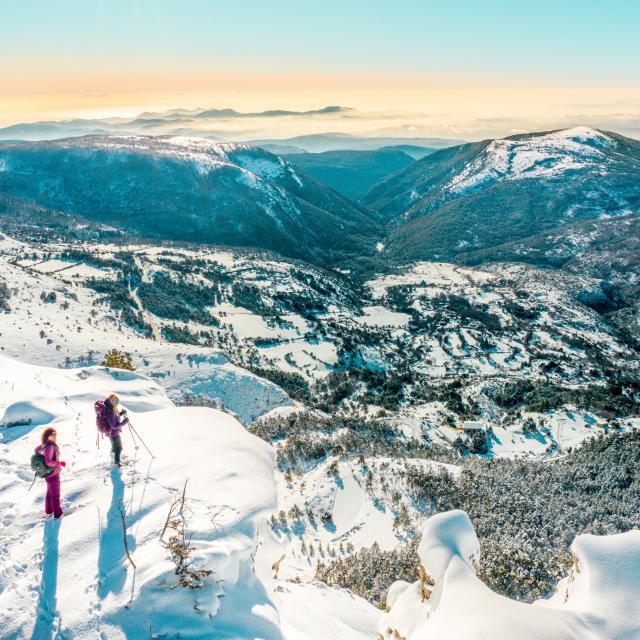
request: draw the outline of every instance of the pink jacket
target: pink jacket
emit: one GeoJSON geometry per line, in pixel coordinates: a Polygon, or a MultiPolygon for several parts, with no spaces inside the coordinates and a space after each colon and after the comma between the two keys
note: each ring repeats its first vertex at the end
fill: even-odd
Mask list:
{"type": "Polygon", "coordinates": [[[128,419],[125,415],[112,406],[108,399],[105,400],[106,414],[106,420],[110,427],[110,431],[109,436],[112,438],[120,436],[123,426],[127,423],[128,419]]]}
{"type": "Polygon", "coordinates": [[[54,471],[46,477],[54,476],[60,474],[61,466],[59,463],[59,450],[57,445],[47,443],[47,445],[40,444],[35,448],[35,452],[37,453],[42,451],[44,455],[45,464],[50,467],[55,467],[54,471]]]}

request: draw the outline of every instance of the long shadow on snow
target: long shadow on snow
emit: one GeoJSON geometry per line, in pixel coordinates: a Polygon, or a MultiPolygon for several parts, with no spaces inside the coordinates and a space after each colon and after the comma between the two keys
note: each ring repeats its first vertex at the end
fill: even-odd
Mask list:
{"type": "Polygon", "coordinates": [[[45,521],[43,529],[43,538],[44,554],[42,566],[42,574],[34,625],[31,640],[44,640],[53,637],[53,627],[56,611],[59,546],[59,533],[61,521],[57,519],[45,521]]]}
{"type": "MultiPolygon", "coordinates": [[[[103,622],[121,628],[125,638],[132,639],[155,637],[168,637],[211,638],[217,640],[238,640],[242,638],[258,638],[262,640],[284,640],[277,621],[277,616],[266,590],[253,571],[252,563],[245,558],[244,562],[239,563],[231,585],[224,581],[217,583],[215,573],[202,589],[192,590],[181,587],[172,588],[174,576],[166,574],[167,582],[161,580],[145,584],[128,607],[118,609],[103,618],[103,622]],[[212,616],[208,615],[209,610],[216,611],[212,616]]],[[[218,558],[218,562],[224,562],[224,558],[218,558]]]]}
{"type": "MultiPolygon", "coordinates": [[[[124,501],[124,494],[125,488],[120,469],[116,468],[111,471],[112,493],[112,498],[107,517],[106,526],[101,532],[98,562],[99,580],[98,595],[100,599],[104,599],[110,593],[120,593],[125,585],[127,575],[125,566],[126,558],[121,512],[125,510],[124,501]]],[[[127,540],[131,552],[135,546],[132,538],[128,535],[127,540]]]]}

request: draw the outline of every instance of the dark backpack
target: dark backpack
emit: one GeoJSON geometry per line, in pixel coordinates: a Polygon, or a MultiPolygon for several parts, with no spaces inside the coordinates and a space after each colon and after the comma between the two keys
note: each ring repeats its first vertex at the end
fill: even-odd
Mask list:
{"type": "MultiPolygon", "coordinates": [[[[39,451],[34,453],[31,458],[31,468],[37,477],[42,478],[46,478],[54,472],[55,468],[47,465],[45,461],[44,452],[46,446],[56,446],[54,445],[46,445],[39,451]]],[[[57,461],[57,454],[56,459],[57,461]]]]}
{"type": "Polygon", "coordinates": [[[110,434],[111,428],[107,420],[107,408],[103,400],[99,400],[94,403],[94,408],[96,415],[96,425],[98,430],[101,434],[108,435],[110,434]]]}

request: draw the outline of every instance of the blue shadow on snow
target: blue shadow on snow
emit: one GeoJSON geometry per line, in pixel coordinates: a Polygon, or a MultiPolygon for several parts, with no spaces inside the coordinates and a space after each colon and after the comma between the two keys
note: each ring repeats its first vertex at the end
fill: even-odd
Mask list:
{"type": "MultiPolygon", "coordinates": [[[[126,581],[126,553],[124,543],[121,510],[125,511],[124,500],[124,492],[125,488],[120,468],[113,468],[110,475],[112,486],[112,499],[107,515],[105,528],[101,530],[98,563],[99,584],[98,589],[98,595],[100,599],[106,598],[109,593],[121,593],[126,581]]],[[[132,539],[128,536],[127,540],[131,551],[133,551],[132,539]]]]}
{"type": "Polygon", "coordinates": [[[53,637],[53,627],[56,611],[58,570],[59,546],[59,533],[61,521],[57,518],[45,522],[43,528],[43,543],[44,551],[41,582],[35,618],[35,623],[31,640],[47,640],[53,637]]]}

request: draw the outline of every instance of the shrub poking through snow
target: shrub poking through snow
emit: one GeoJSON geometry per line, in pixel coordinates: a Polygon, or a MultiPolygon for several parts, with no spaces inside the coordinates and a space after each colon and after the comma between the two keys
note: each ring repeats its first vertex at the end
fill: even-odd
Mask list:
{"type": "Polygon", "coordinates": [[[10,297],[10,292],[4,280],[0,280],[0,312],[4,312],[9,313],[11,309],[10,308],[8,301],[10,297]]]}
{"type": "Polygon", "coordinates": [[[55,291],[46,292],[42,291],[40,297],[40,298],[43,302],[50,303],[55,303],[57,299],[57,296],[55,291]]]}
{"type": "Polygon", "coordinates": [[[168,542],[164,543],[170,554],[175,566],[175,573],[178,577],[178,582],[172,588],[179,586],[190,589],[201,589],[204,585],[204,580],[214,572],[209,569],[195,565],[191,558],[194,548],[191,542],[192,535],[186,532],[187,524],[185,511],[189,509],[186,494],[187,481],[186,479],[181,497],[174,499],[171,503],[165,524],[160,537],[161,541],[168,529],[172,532],[169,536],[168,542]]]}

